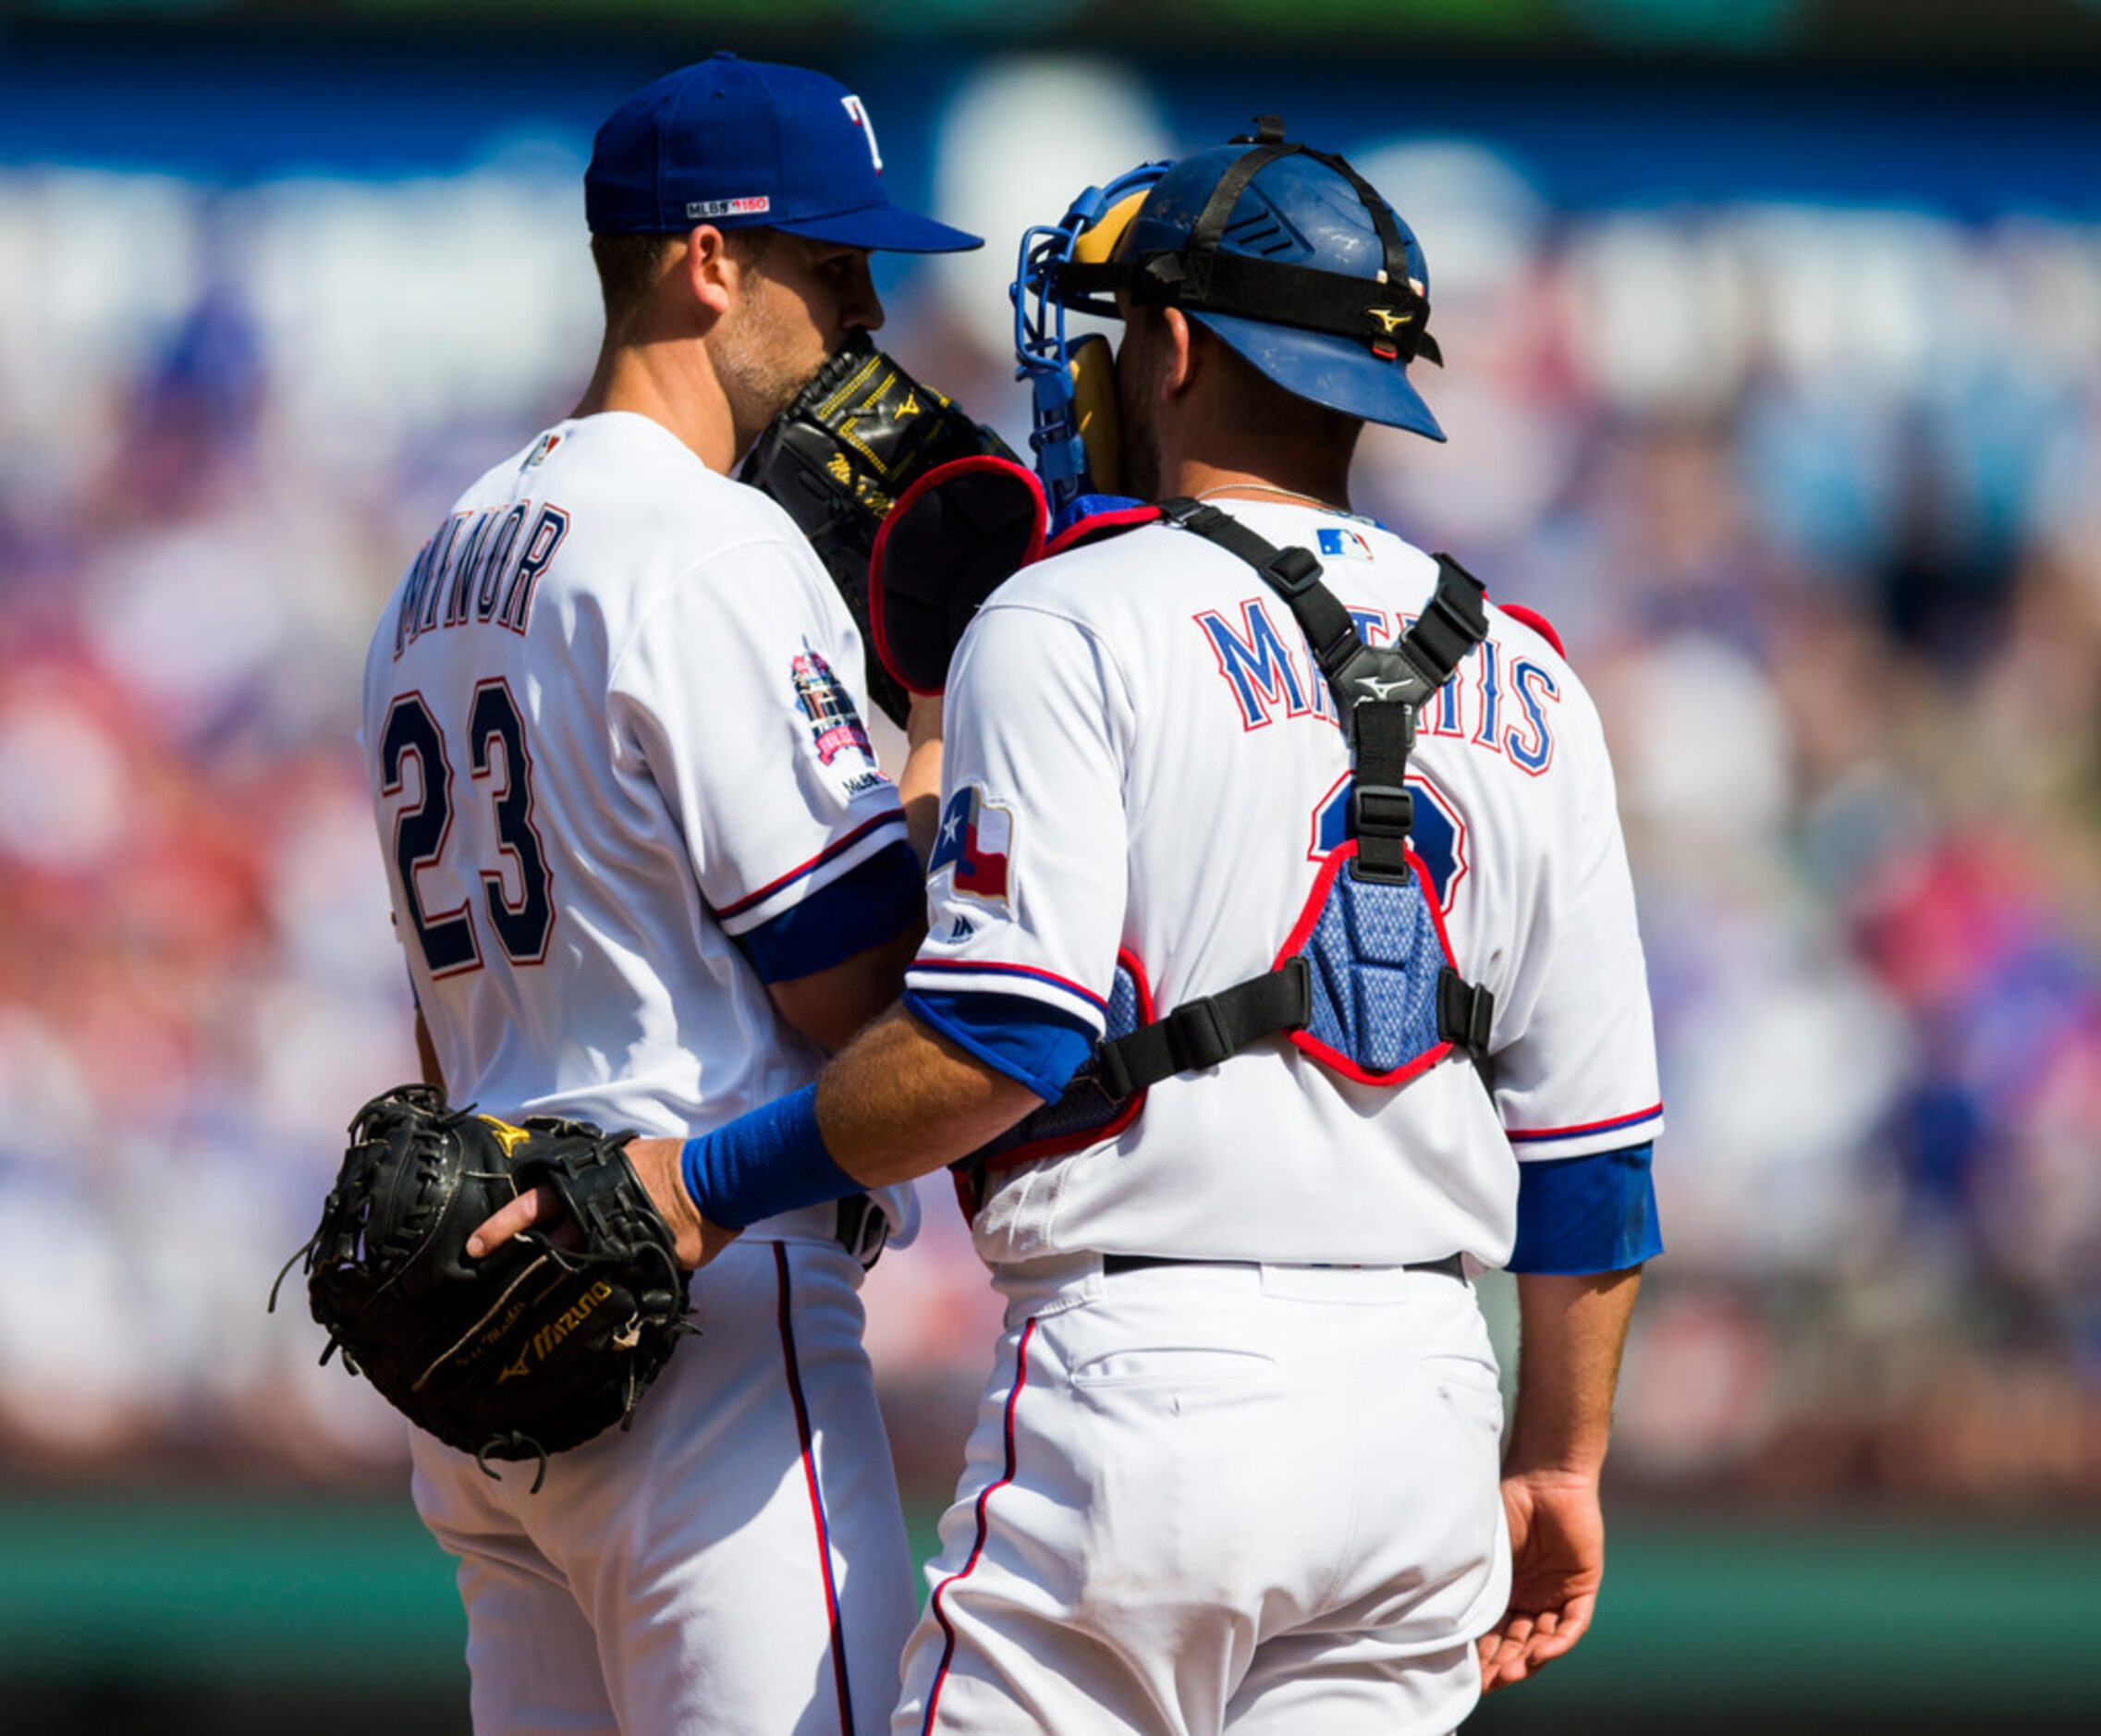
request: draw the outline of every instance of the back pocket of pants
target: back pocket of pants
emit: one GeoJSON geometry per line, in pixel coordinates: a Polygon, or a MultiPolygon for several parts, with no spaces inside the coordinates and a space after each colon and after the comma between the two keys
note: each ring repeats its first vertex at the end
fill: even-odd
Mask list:
{"type": "Polygon", "coordinates": [[[1203,1385],[1253,1378],[1271,1372],[1275,1361],[1264,1352],[1212,1345],[1200,1347],[1132,1347],[1105,1351],[1075,1366],[1070,1375],[1074,1386],[1082,1388],[1154,1385],[1203,1385]]]}

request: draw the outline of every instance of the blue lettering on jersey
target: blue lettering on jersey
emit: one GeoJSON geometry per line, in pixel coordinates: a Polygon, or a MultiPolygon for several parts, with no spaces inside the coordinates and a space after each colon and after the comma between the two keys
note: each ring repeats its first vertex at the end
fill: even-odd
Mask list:
{"type": "MultiPolygon", "coordinates": [[[[1478,694],[1480,704],[1480,720],[1472,739],[1473,743],[1497,752],[1501,710],[1501,690],[1499,676],[1501,646],[1491,638],[1484,642],[1473,654],[1478,672],[1478,694]]],[[[1459,683],[1455,681],[1447,685],[1455,691],[1459,683]]]]}
{"type": "MultiPolygon", "coordinates": [[[[1553,714],[1560,696],[1557,680],[1547,666],[1527,657],[1506,666],[1501,642],[1484,641],[1418,716],[1419,736],[1455,740],[1509,759],[1532,776],[1541,776],[1550,767],[1554,751],[1553,714]],[[1511,706],[1521,712],[1522,724],[1505,722],[1511,706]]],[[[1288,717],[1316,716],[1333,725],[1338,721],[1332,700],[1309,646],[1301,665],[1263,599],[1240,603],[1241,626],[1238,631],[1219,610],[1194,615],[1234,699],[1243,731],[1268,727],[1279,704],[1288,717]]],[[[1367,644],[1387,643],[1408,630],[1413,617],[1402,615],[1395,630],[1386,614],[1351,607],[1350,616],[1367,644]]],[[[1303,635],[1292,634],[1291,647],[1305,645],[1303,635]]]]}
{"type": "Polygon", "coordinates": [[[1525,714],[1527,727],[1523,733],[1514,725],[1504,732],[1503,744],[1511,761],[1534,776],[1544,774],[1553,761],[1554,742],[1545,710],[1548,703],[1558,702],[1559,689],[1553,676],[1545,667],[1528,659],[1520,659],[1511,669],[1511,693],[1525,714]]]}
{"type": "Polygon", "coordinates": [[[1262,601],[1251,600],[1240,605],[1244,635],[1236,633],[1217,611],[1206,611],[1194,617],[1209,638],[1221,674],[1233,685],[1245,730],[1265,727],[1271,721],[1269,708],[1282,702],[1289,716],[1310,715],[1314,709],[1306,700],[1304,684],[1293,659],[1262,601]]]}

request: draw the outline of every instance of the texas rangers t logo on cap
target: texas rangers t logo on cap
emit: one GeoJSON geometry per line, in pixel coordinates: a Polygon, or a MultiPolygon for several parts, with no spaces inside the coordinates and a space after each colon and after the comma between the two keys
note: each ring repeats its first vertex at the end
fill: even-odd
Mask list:
{"type": "Polygon", "coordinates": [[[1005,903],[1008,899],[1012,820],[1009,810],[986,801],[976,786],[965,784],[955,792],[942,816],[937,840],[927,872],[930,878],[946,868],[953,868],[956,891],[990,901],[1005,903]]]}
{"type": "Polygon", "coordinates": [[[884,169],[875,131],[872,120],[863,104],[857,94],[849,93],[842,97],[841,103],[849,117],[864,135],[874,170],[880,175],[884,169]]]}

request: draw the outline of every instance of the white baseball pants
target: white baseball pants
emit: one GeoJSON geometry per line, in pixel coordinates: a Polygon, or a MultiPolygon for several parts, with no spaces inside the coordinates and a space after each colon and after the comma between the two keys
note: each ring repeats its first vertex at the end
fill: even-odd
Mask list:
{"type": "Polygon", "coordinates": [[[480,1736],[861,1736],[886,1729],[915,1602],[894,1473],[862,1342],[859,1265],[836,1245],[749,1241],[733,1245],[693,1279],[691,1316],[705,1336],[682,1345],[639,1407],[631,1433],[612,1433],[550,1460],[543,1490],[531,1496],[534,1463],[503,1463],[493,1481],[466,1455],[416,1431],[414,1492],[419,1510],[441,1545],[459,1558],[458,1583],[467,1611],[473,1727],[480,1736]]]}
{"type": "Polygon", "coordinates": [[[929,1606],[910,1644],[892,1736],[1107,1736],[1112,1731],[1160,1736],[1444,1736],[1469,1716],[1480,1691],[1472,1643],[1500,1614],[1509,1588],[1509,1548],[1497,1480],[1502,1412],[1494,1355],[1470,1285],[1435,1271],[1173,1265],[1105,1276],[1096,1258],[1000,1272],[1008,1323],[956,1502],[944,1518],[929,1606]]]}

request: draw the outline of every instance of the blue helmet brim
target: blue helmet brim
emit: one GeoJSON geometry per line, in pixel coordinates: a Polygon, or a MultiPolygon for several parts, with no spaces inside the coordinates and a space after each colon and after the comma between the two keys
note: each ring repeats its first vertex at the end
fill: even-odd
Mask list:
{"type": "Polygon", "coordinates": [[[1370,353],[1362,341],[1256,320],[1249,317],[1188,310],[1188,316],[1211,330],[1265,377],[1292,394],[1352,417],[1418,434],[1442,443],[1447,436],[1398,360],[1381,366],[1367,366],[1370,353]]]}

